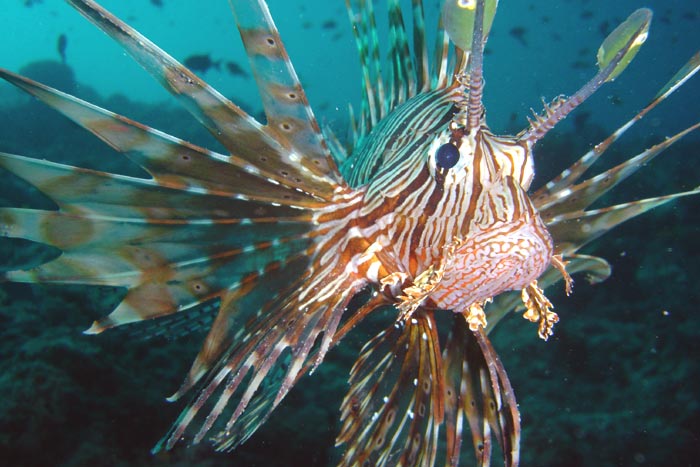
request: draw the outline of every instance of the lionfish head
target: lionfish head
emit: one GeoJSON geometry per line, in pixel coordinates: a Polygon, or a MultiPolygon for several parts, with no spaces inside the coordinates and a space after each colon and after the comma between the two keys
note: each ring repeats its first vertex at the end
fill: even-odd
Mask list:
{"type": "Polygon", "coordinates": [[[534,178],[533,146],[551,129],[606,82],[615,78],[629,63],[647,36],[651,13],[648,9],[637,10],[604,41],[598,53],[599,72],[570,98],[559,97],[530,121],[530,127],[515,136],[496,136],[487,127],[482,99],[484,86],[483,67],[484,47],[497,7],[497,0],[451,0],[443,4],[442,23],[457,51],[458,60],[451,85],[409,99],[378,125],[373,137],[358,149],[356,161],[369,160],[382,167],[369,179],[367,205],[391,205],[392,221],[401,226],[382,230],[389,238],[409,238],[413,256],[404,254],[401,246],[393,248],[393,254],[421,292],[436,309],[470,310],[474,327],[485,324],[481,307],[504,291],[521,290],[526,307],[532,311],[532,318],[540,322],[540,335],[546,339],[556,318],[536,282],[552,264],[562,272],[570,289],[570,279],[555,251],[554,242],[535,200],[528,193],[534,178]],[[364,158],[362,153],[381,154],[381,158],[364,158]]]}
{"type": "Polygon", "coordinates": [[[535,281],[548,267],[554,252],[552,238],[527,193],[534,176],[534,167],[531,146],[515,139],[493,135],[484,124],[467,130],[453,123],[448,130],[432,142],[427,163],[443,197],[440,223],[446,230],[444,235],[445,243],[437,268],[442,275],[440,283],[431,293],[431,298],[440,309],[464,310],[474,305],[479,306],[504,291],[523,289],[535,281]]]}
{"type": "Polygon", "coordinates": [[[437,274],[440,282],[430,291],[430,299],[437,308],[462,310],[476,304],[481,304],[504,291],[524,288],[537,279],[549,265],[553,252],[552,239],[527,193],[534,177],[532,140],[493,135],[486,124],[483,103],[483,51],[487,33],[494,16],[496,2],[475,2],[446,2],[443,11],[443,21],[448,32],[454,31],[453,42],[465,51],[465,63],[454,75],[452,84],[428,105],[424,95],[417,96],[398,109],[386,127],[385,140],[392,144],[399,141],[404,151],[382,148],[392,160],[371,182],[370,191],[385,199],[389,196],[400,196],[399,206],[393,210],[408,229],[419,226],[412,234],[416,263],[404,265],[412,276],[428,270],[437,274]],[[410,180],[392,184],[397,172],[410,180]],[[470,25],[468,43],[460,37],[470,25]]]}

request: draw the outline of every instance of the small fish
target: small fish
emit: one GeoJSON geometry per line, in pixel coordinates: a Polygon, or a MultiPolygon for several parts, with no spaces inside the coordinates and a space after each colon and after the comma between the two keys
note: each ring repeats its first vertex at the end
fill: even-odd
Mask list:
{"type": "Polygon", "coordinates": [[[67,36],[64,34],[60,34],[57,40],[57,50],[61,59],[61,61],[64,65],[66,62],[66,56],[67,40],[67,36]]]}
{"type": "Polygon", "coordinates": [[[328,30],[337,28],[338,24],[335,20],[330,19],[325,21],[321,24],[321,28],[324,29],[328,30]]]}
{"type": "Polygon", "coordinates": [[[589,120],[591,116],[590,112],[583,111],[576,114],[573,118],[573,122],[574,126],[577,131],[582,131],[586,125],[589,120]]]}
{"type": "Polygon", "coordinates": [[[231,75],[236,76],[247,77],[249,76],[247,72],[239,65],[235,62],[231,61],[227,61],[225,64],[226,69],[231,75]]]}
{"type": "Polygon", "coordinates": [[[150,3],[155,6],[160,8],[161,6],[162,8],[163,4],[162,0],[150,0],[150,3]]]}
{"type": "Polygon", "coordinates": [[[509,34],[517,40],[525,47],[529,46],[525,37],[527,30],[526,28],[519,26],[517,26],[512,28],[509,32],[509,34]]]}
{"type": "Polygon", "coordinates": [[[193,71],[205,73],[211,69],[211,68],[215,68],[216,70],[220,70],[221,60],[216,61],[212,60],[209,54],[195,54],[191,55],[184,60],[184,65],[193,71]]]}

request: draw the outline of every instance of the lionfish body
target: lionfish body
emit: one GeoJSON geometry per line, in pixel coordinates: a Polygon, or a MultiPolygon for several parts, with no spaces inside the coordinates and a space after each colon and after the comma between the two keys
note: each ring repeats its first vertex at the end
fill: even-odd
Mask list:
{"type": "Polygon", "coordinates": [[[195,443],[210,437],[219,449],[232,449],[252,435],[302,375],[319,365],[328,351],[361,320],[381,307],[394,306],[398,318],[365,346],[351,372],[349,392],[343,402],[338,443],[346,446],[340,465],[434,465],[437,458],[458,466],[465,420],[471,430],[478,465],[490,463],[492,432],[500,445],[506,465],[518,464],[520,422],[512,388],[485,332],[510,310],[525,307],[524,317],[538,323],[540,337],[547,339],[557,318],[542,289],[563,277],[570,291],[569,273],[585,271],[598,281],[610,274],[605,260],[575,253],[580,247],[625,220],[692,191],[589,211],[588,206],[695,126],[601,174],[580,182],[580,177],[622,133],[694,74],[700,66],[700,56],[693,57],[640,114],[535,193],[529,192],[534,175],[532,148],[548,131],[607,80],[617,76],[646,36],[647,12],[636,12],[613,34],[612,51],[600,58],[600,72],[574,96],[558,99],[516,137],[498,137],[488,130],[481,101],[483,50],[496,2],[448,2],[437,34],[436,61],[428,63],[422,1],[412,2],[413,50],[398,1],[389,1],[390,74],[382,75],[372,2],[360,2],[358,12],[348,3],[363,71],[363,105],[348,149],[320,130],[264,1],[233,0],[235,16],[262,97],[267,124],[260,124],[138,33],[90,0],[70,0],[70,4],[119,42],[193,114],[229,152],[223,155],[191,144],[4,70],[2,77],[57,109],[145,169],[151,179],[128,177],[0,153],[0,165],[33,184],[57,203],[58,212],[4,207],[0,212],[1,233],[60,247],[62,256],[30,270],[6,273],[9,281],[110,285],[128,289],[121,305],[86,331],[92,333],[132,322],[183,315],[205,302],[216,301],[219,308],[201,350],[173,400],[197,386],[199,391],[155,450],[171,448],[184,437],[195,443]],[[450,335],[441,347],[437,322],[443,316],[452,321],[450,335]],[[465,43],[455,25],[470,30],[465,43]]]}

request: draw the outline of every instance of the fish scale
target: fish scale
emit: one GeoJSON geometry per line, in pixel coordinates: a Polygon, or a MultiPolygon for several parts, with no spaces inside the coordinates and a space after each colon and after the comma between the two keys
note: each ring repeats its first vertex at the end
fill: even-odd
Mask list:
{"type": "Polygon", "coordinates": [[[582,272],[598,282],[611,274],[606,260],[577,253],[581,247],[626,220],[677,198],[698,194],[697,189],[587,211],[592,203],[699,125],[693,125],[611,169],[578,182],[618,137],[700,70],[700,53],[692,57],[639,113],[567,169],[534,192],[529,191],[534,175],[533,149],[537,142],[597,89],[622,71],[646,37],[651,11],[640,9],[606,38],[597,74],[570,98],[556,98],[516,136],[495,136],[486,125],[483,104],[483,53],[497,1],[445,2],[432,61],[428,59],[423,1],[415,0],[404,10],[398,0],[388,0],[388,39],[378,35],[373,0],[345,0],[361,64],[362,102],[359,115],[351,116],[352,140],[346,145],[320,128],[264,0],[233,0],[234,14],[262,100],[267,123],[257,121],[147,39],[91,0],[68,0],[76,9],[119,43],[180,102],[229,152],[221,154],[202,148],[6,70],[0,70],[1,77],[48,104],[142,167],[151,178],[128,177],[0,152],[0,166],[31,183],[58,204],[58,211],[0,207],[0,234],[57,246],[63,255],[32,269],[6,272],[5,281],[96,284],[126,288],[124,301],[85,332],[96,333],[122,325],[160,318],[180,334],[189,316],[201,326],[197,307],[218,304],[201,349],[173,400],[196,393],[153,452],[210,439],[218,450],[231,450],[254,434],[300,378],[321,364],[327,352],[367,316],[390,305],[397,318],[364,346],[349,376],[350,389],[342,404],[337,445],[343,448],[339,466],[407,466],[460,465],[464,429],[469,427],[477,465],[490,465],[495,437],[506,466],[517,466],[520,458],[520,421],[514,391],[487,334],[509,312],[521,309],[546,340],[558,318],[543,290],[564,278],[567,294],[571,291],[570,274],[582,272]],[[451,330],[445,337],[437,322],[449,319],[451,330]],[[382,44],[387,44],[387,61],[382,61],[382,44]]]}

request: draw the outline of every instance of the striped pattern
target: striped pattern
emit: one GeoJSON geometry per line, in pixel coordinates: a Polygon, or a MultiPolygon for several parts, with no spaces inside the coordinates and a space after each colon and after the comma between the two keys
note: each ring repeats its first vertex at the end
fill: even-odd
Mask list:
{"type": "Polygon", "coordinates": [[[150,178],[135,178],[1,153],[0,166],[33,184],[56,203],[58,211],[0,207],[0,235],[46,243],[62,250],[60,257],[29,270],[10,271],[4,279],[25,282],[109,285],[127,289],[123,302],[86,331],[95,334],[116,326],[158,318],[156,332],[178,335],[211,322],[201,349],[173,400],[198,390],[154,451],[173,448],[178,442],[212,441],[218,450],[231,450],[251,436],[303,375],[320,365],[329,349],[378,307],[394,306],[397,320],[365,345],[350,373],[350,388],[341,408],[341,466],[433,466],[439,458],[448,466],[459,466],[465,427],[469,427],[478,466],[490,465],[494,436],[507,467],[519,463],[520,420],[513,389],[486,332],[514,309],[538,325],[539,336],[548,339],[558,318],[543,290],[563,278],[570,293],[570,273],[584,272],[597,282],[611,274],[606,260],[576,253],[582,246],[626,220],[679,197],[698,194],[699,189],[592,210],[588,206],[700,124],[696,124],[615,167],[579,182],[584,174],[618,138],[700,69],[700,54],[694,56],[635,117],[535,193],[527,193],[534,178],[533,146],[608,79],[633,45],[629,40],[602,70],[569,99],[557,98],[517,136],[494,136],[483,117],[484,0],[474,1],[476,21],[469,54],[453,45],[441,24],[435,25],[435,49],[429,60],[423,1],[412,0],[410,9],[402,9],[399,0],[387,0],[388,37],[379,37],[373,0],[345,0],[361,63],[362,105],[351,123],[353,138],[347,145],[321,131],[264,0],[232,0],[234,14],[262,100],[266,121],[260,123],[133,29],[90,0],[69,0],[82,14],[116,40],[224,146],[223,154],[199,147],[3,69],[0,76],[65,115],[144,169],[150,178]],[[449,169],[437,155],[445,144],[459,155],[449,169]],[[439,320],[450,320],[450,333],[441,339],[439,320]]]}
{"type": "MultiPolygon", "coordinates": [[[[408,102],[395,108],[389,116],[381,120],[377,128],[363,139],[354,150],[351,157],[340,167],[344,177],[353,187],[369,184],[394,188],[394,183],[387,183],[386,177],[392,177],[392,170],[410,177],[416,166],[424,165],[427,151],[431,142],[435,139],[436,133],[445,132],[445,127],[451,122],[455,112],[454,99],[459,90],[448,88],[421,94],[414,97],[408,102]],[[384,175],[378,173],[379,168],[383,169],[384,175]],[[381,181],[376,180],[383,176],[381,181]]],[[[402,177],[400,181],[405,182],[406,178],[402,177]]]]}

